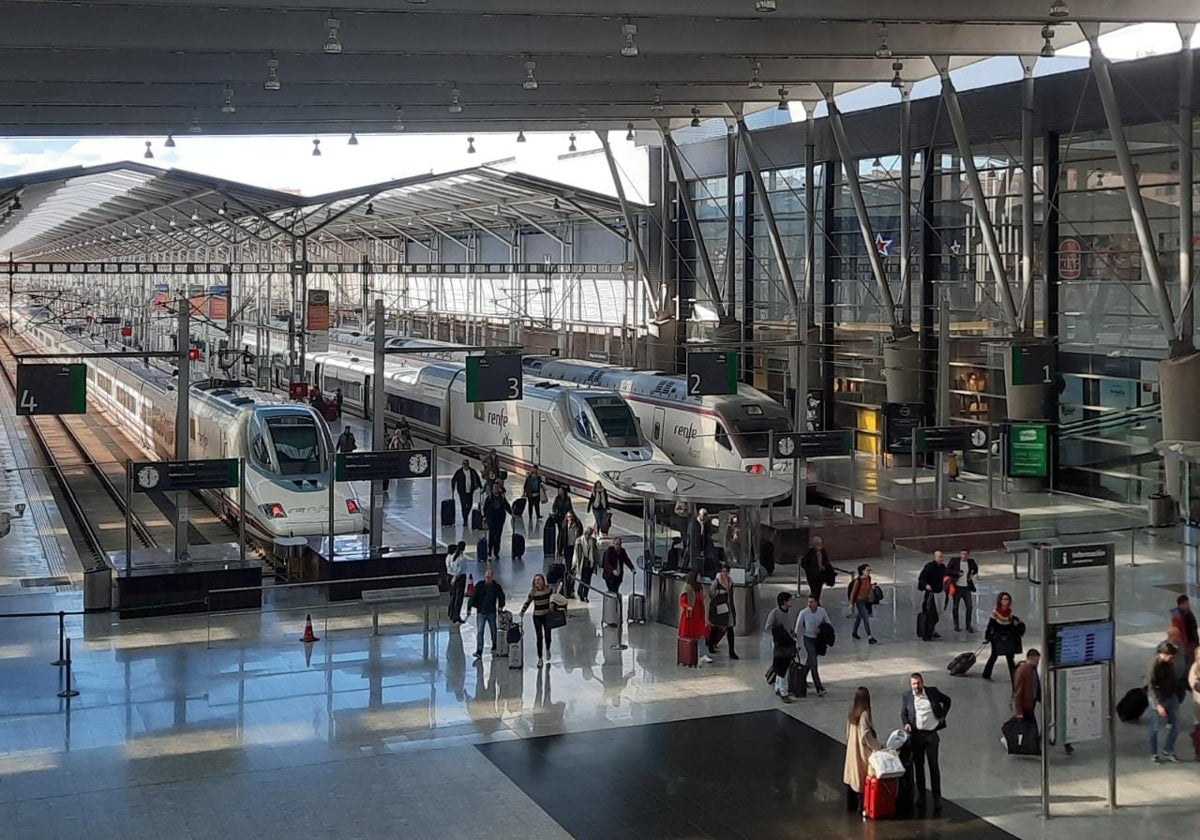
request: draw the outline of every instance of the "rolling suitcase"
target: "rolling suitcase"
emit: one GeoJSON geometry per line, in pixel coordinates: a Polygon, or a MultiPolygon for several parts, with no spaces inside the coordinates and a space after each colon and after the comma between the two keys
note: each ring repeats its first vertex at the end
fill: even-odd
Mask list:
{"type": "Polygon", "coordinates": [[[511,553],[513,561],[522,560],[525,550],[525,538],[523,534],[513,533],[511,540],[511,553]]]}
{"type": "Polygon", "coordinates": [[[1140,687],[1129,690],[1117,704],[1117,713],[1120,720],[1124,722],[1134,722],[1140,719],[1149,706],[1148,696],[1145,688],[1140,687]]]}
{"type": "Polygon", "coordinates": [[[795,697],[806,697],[807,693],[808,669],[806,664],[800,662],[798,658],[794,658],[788,669],[787,676],[788,693],[795,697]]]}
{"type": "Polygon", "coordinates": [[[628,608],[629,616],[628,621],[631,623],[637,623],[644,624],[646,621],[646,604],[645,595],[635,592],[628,595],[628,608]]]}
{"type": "Polygon", "coordinates": [[[481,537],[477,542],[477,558],[479,562],[486,562],[488,558],[488,541],[486,537],[481,537]]]}
{"type": "Polygon", "coordinates": [[[962,653],[954,657],[947,666],[947,670],[951,676],[959,676],[964,675],[976,664],[978,655],[982,647],[975,651],[962,653]]]}
{"type": "Polygon", "coordinates": [[[454,499],[445,499],[440,504],[440,523],[442,528],[452,527],[455,523],[455,503],[454,499]]]}
{"type": "Polygon", "coordinates": [[[557,543],[558,531],[557,522],[552,518],[548,518],[543,529],[543,553],[544,557],[554,557],[557,553],[557,543]]]}
{"type": "Polygon", "coordinates": [[[677,664],[688,667],[698,667],[698,639],[692,638],[679,638],[677,646],[677,664]]]}
{"type": "Polygon", "coordinates": [[[482,512],[479,508],[471,509],[470,516],[470,524],[472,529],[477,531],[483,529],[483,519],[482,512]]]}
{"type": "Polygon", "coordinates": [[[1011,718],[1002,725],[1002,736],[1008,755],[1041,756],[1040,732],[1036,723],[1022,718],[1011,718]]]}
{"type": "Polygon", "coordinates": [[[618,594],[610,593],[604,593],[603,597],[602,622],[604,626],[614,627],[619,626],[621,619],[621,609],[622,603],[618,594]]]}
{"type": "Polygon", "coordinates": [[[547,585],[554,586],[563,580],[565,573],[565,564],[556,562],[550,564],[546,576],[547,585]]]}
{"type": "Polygon", "coordinates": [[[523,635],[521,626],[517,624],[513,624],[507,629],[506,636],[506,643],[505,648],[509,669],[519,669],[523,668],[523,635]]]}
{"type": "Polygon", "coordinates": [[[527,504],[527,499],[523,497],[515,500],[511,505],[512,511],[512,516],[519,519],[524,515],[527,504]]]}
{"type": "Polygon", "coordinates": [[[915,776],[911,742],[906,740],[897,751],[906,772],[897,781],[897,794],[896,817],[910,817],[914,815],[915,807],[915,776]]]}
{"type": "Polygon", "coordinates": [[[897,779],[882,779],[868,775],[864,780],[862,793],[864,818],[872,820],[886,819],[895,816],[899,785],[897,779]]]}

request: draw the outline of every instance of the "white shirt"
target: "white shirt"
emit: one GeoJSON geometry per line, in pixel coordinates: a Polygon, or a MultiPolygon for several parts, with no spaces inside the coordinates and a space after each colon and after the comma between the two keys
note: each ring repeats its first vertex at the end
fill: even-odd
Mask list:
{"type": "Polygon", "coordinates": [[[829,621],[829,617],[825,608],[818,606],[815,611],[807,607],[802,610],[797,618],[795,630],[796,635],[811,638],[817,638],[818,630],[821,623],[829,621]]]}
{"type": "Polygon", "coordinates": [[[923,692],[919,693],[914,692],[914,706],[916,718],[916,728],[923,731],[932,731],[936,729],[938,725],[938,721],[934,714],[931,703],[926,693],[923,692]]]}
{"type": "Polygon", "coordinates": [[[453,579],[464,574],[465,555],[460,555],[452,553],[447,556],[445,564],[448,576],[453,579]]]}

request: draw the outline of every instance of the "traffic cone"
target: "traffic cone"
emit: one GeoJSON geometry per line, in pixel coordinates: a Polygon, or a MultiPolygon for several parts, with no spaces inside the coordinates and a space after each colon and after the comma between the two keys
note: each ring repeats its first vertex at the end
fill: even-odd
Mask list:
{"type": "Polygon", "coordinates": [[[473,575],[469,574],[465,594],[466,598],[470,598],[473,594],[475,586],[473,580],[473,575]]]}
{"type": "Polygon", "coordinates": [[[306,621],[303,635],[300,639],[301,642],[306,643],[311,643],[319,641],[319,638],[315,636],[310,613],[306,617],[306,621]]]}

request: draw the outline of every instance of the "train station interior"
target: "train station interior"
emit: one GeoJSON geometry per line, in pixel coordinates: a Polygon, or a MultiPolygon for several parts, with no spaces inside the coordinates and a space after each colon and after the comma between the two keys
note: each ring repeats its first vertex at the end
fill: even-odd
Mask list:
{"type": "Polygon", "coordinates": [[[1189,599],[1200,597],[1200,358],[1196,348],[1195,2],[1046,0],[881,3],[780,0],[424,0],[311,3],[306,0],[91,0],[63,5],[0,0],[7,21],[0,91],[0,540],[0,824],[5,838],[456,838],[482,834],[544,838],[1117,838],[1195,835],[1200,794],[1200,653],[1189,599]]]}

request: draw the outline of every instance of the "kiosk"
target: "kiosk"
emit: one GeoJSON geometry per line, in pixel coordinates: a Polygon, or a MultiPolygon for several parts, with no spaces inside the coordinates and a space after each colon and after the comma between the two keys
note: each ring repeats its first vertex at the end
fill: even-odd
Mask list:
{"type": "Polygon", "coordinates": [[[757,601],[758,584],[767,576],[758,560],[762,507],[787,498],[792,489],[790,482],[754,473],[654,464],[604,474],[606,481],[643,499],[643,550],[638,552],[649,619],[675,627],[679,618],[679,599],[691,570],[698,571],[707,586],[722,563],[729,563],[735,584],[734,607],[737,618],[735,634],[742,636],[758,633],[761,623],[757,601]]]}

